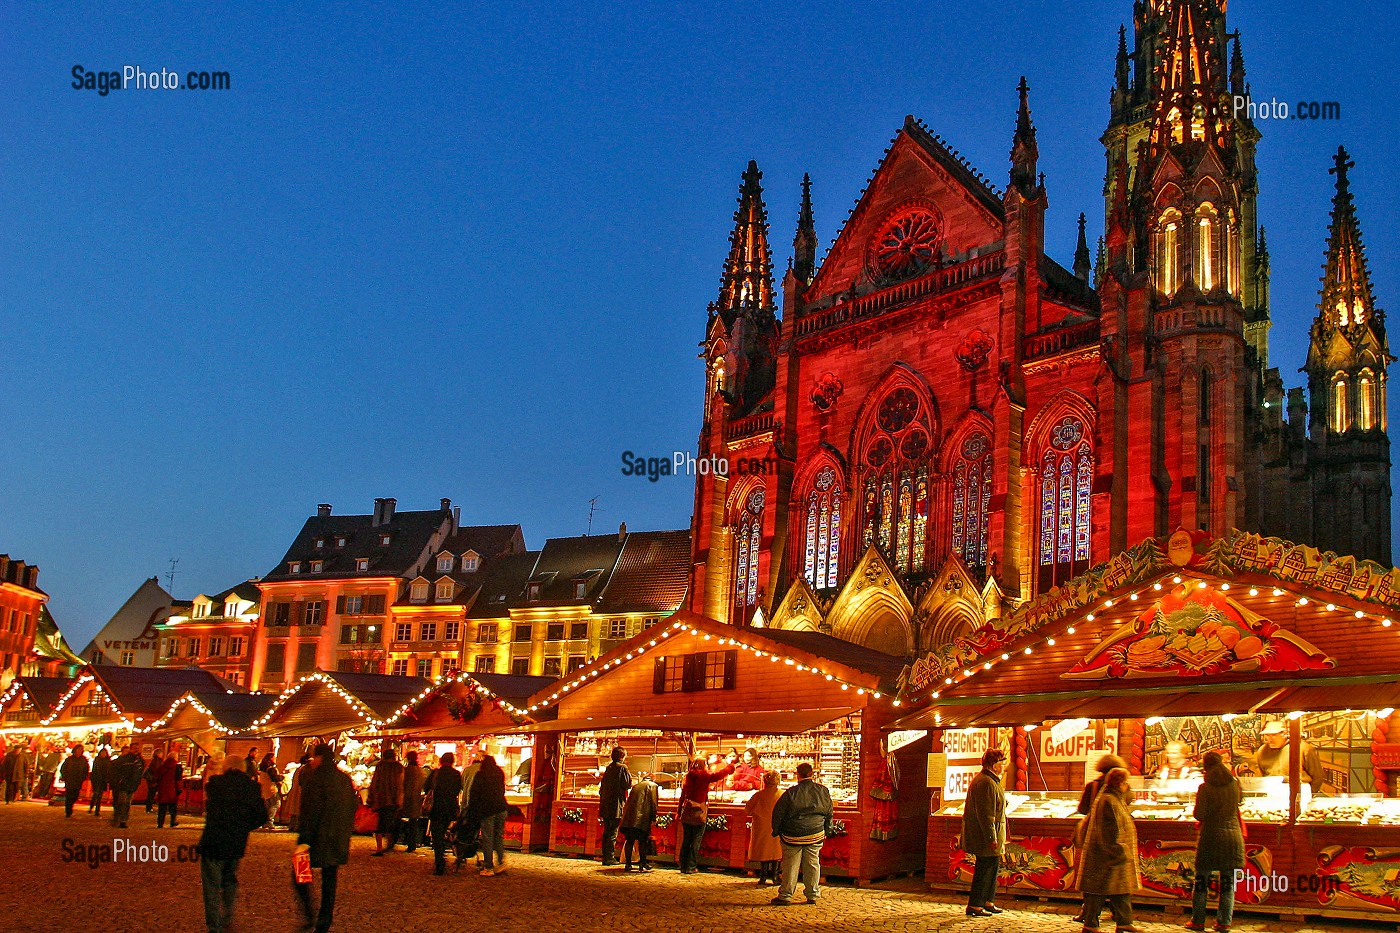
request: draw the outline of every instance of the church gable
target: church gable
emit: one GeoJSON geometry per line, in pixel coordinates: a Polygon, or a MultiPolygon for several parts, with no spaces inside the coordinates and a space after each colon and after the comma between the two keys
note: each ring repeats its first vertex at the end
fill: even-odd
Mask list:
{"type": "Polygon", "coordinates": [[[805,298],[809,305],[854,289],[863,293],[917,277],[975,249],[986,250],[1004,239],[1004,215],[998,193],[968,165],[910,116],[902,128],[831,249],[805,298]]]}

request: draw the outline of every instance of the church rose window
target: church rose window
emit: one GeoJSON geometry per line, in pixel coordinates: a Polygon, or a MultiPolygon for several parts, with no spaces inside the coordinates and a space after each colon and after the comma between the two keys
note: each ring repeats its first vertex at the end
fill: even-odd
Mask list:
{"type": "Polygon", "coordinates": [[[875,435],[867,445],[864,460],[867,471],[863,484],[861,527],[864,546],[875,544],[901,575],[924,573],[928,532],[930,488],[929,458],[932,447],[926,413],[916,393],[908,387],[899,387],[885,396],[875,410],[875,435]]]}
{"type": "Polygon", "coordinates": [[[936,258],[940,236],[936,218],[928,211],[915,211],[896,218],[876,240],[873,250],[873,262],[880,276],[891,279],[907,278],[918,274],[930,266],[936,258]]]}
{"type": "Polygon", "coordinates": [[[969,568],[985,569],[988,556],[987,533],[992,481],[991,444],[986,435],[979,431],[971,435],[963,442],[954,468],[952,518],[952,547],[969,568]]]}
{"type": "Polygon", "coordinates": [[[1039,559],[1041,591],[1062,582],[1087,569],[1091,555],[1091,501],[1094,466],[1093,453],[1082,420],[1068,415],[1053,426],[1050,435],[1050,443],[1041,460],[1039,559]]]}
{"type": "Polygon", "coordinates": [[[764,489],[760,488],[749,494],[738,520],[736,534],[736,548],[735,601],[740,615],[747,617],[747,608],[756,605],[758,585],[758,571],[765,493],[764,489]]]}
{"type": "Polygon", "coordinates": [[[836,472],[831,466],[825,466],[817,473],[807,500],[807,518],[804,555],[804,575],[810,585],[819,590],[836,588],[839,565],[839,553],[841,510],[841,494],[836,472]]]}

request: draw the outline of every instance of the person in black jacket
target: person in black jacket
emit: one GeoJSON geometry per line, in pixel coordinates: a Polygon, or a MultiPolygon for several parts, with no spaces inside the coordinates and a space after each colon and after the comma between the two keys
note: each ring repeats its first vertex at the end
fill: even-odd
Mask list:
{"type": "Polygon", "coordinates": [[[231,923],[238,890],[237,870],[246,850],[249,833],[266,822],[267,812],[257,783],[248,777],[237,758],[227,758],[220,762],[225,771],[212,777],[205,784],[205,824],[198,846],[206,925],[209,933],[225,933],[231,923]]]}
{"type": "Polygon", "coordinates": [[[71,818],[75,804],[79,799],[83,785],[87,781],[90,769],[82,744],[73,744],[70,754],[60,767],[60,775],[64,784],[65,818],[71,818]]]}
{"type": "Polygon", "coordinates": [[[336,755],[329,745],[320,742],[314,749],[315,768],[303,783],[297,852],[309,854],[311,867],[323,870],[319,912],[312,911],[311,883],[294,882],[294,889],[307,926],[320,933],[330,930],[333,917],[339,868],[348,862],[351,835],[359,799],[349,775],[336,766],[336,755]]]}
{"type": "Polygon", "coordinates": [[[617,837],[625,805],[632,783],[631,775],[624,763],[626,752],[622,747],[614,747],[611,753],[611,762],[605,770],[600,782],[600,818],[603,824],[602,845],[602,863],[604,867],[616,864],[617,837]]]}
{"type": "Polygon", "coordinates": [[[139,787],[146,765],[135,745],[128,745],[114,763],[111,772],[111,785],[113,793],[113,811],[112,824],[121,828],[127,828],[127,823],[134,794],[139,787]]]}
{"type": "Polygon", "coordinates": [[[481,850],[485,861],[480,876],[489,877],[504,871],[504,826],[508,808],[505,796],[505,774],[491,755],[486,755],[473,782],[465,816],[469,823],[476,823],[479,827],[481,850]]]}
{"type": "Polygon", "coordinates": [[[439,758],[440,767],[432,771],[425,785],[425,791],[432,794],[432,805],[429,811],[429,827],[434,852],[435,874],[443,875],[446,871],[447,830],[458,816],[459,804],[463,783],[462,774],[455,769],[455,756],[450,751],[439,758]]]}

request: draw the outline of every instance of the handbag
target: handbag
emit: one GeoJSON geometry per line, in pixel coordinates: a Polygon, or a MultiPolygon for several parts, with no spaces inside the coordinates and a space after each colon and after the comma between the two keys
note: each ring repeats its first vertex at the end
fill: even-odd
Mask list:
{"type": "Polygon", "coordinates": [[[312,869],[309,848],[299,847],[293,853],[294,881],[301,884],[309,884],[312,880],[312,869]]]}
{"type": "Polygon", "coordinates": [[[708,804],[686,799],[682,801],[681,822],[686,825],[695,826],[701,826],[705,825],[707,818],[708,804]]]}
{"type": "Polygon", "coordinates": [[[433,808],[434,802],[434,792],[433,788],[435,773],[430,775],[425,784],[425,789],[420,812],[426,814],[430,814],[433,808]]]}

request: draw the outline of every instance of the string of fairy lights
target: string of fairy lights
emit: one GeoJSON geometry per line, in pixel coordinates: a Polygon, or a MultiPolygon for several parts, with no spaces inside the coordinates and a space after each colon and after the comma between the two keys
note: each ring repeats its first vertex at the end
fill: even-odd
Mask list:
{"type": "MultiPolygon", "coordinates": [[[[714,641],[719,647],[735,647],[749,652],[758,658],[792,667],[799,673],[809,673],[839,686],[842,691],[854,690],[857,696],[869,695],[874,699],[882,699],[882,692],[843,678],[828,670],[778,653],[759,648],[731,635],[714,635],[684,621],[675,621],[648,640],[623,652],[623,647],[616,649],[613,657],[580,670],[575,678],[561,686],[554,687],[548,697],[532,704],[527,711],[531,713],[554,704],[570,692],[579,688],[615,667],[622,665],[664,646],[673,635],[687,633],[704,641],[714,641]]],[[[891,697],[891,706],[900,707],[904,701],[891,697]]]]}
{"type": "MultiPolygon", "coordinates": [[[[972,679],[994,670],[1014,657],[1031,656],[1038,649],[1055,646],[1057,638],[1076,634],[1076,628],[1072,622],[1061,627],[1055,626],[1049,631],[1041,631],[1032,636],[1034,640],[972,663],[962,669],[945,675],[940,684],[926,694],[922,691],[906,697],[911,703],[923,698],[931,701],[939,699],[948,690],[962,686],[972,679]]],[[[1356,620],[1370,619],[1384,628],[1391,628],[1395,622],[1391,617],[1359,609],[1348,610],[1332,602],[1320,603],[1305,596],[1298,596],[1295,601],[1296,608],[1303,608],[1313,605],[1328,613],[1342,612],[1356,620]]],[[[1097,613],[1111,609],[1125,601],[1130,603],[1139,601],[1149,589],[1144,587],[1115,598],[1106,598],[1096,609],[1085,614],[1085,622],[1095,622],[1097,613]]],[[[1173,586],[1192,585],[1198,590],[1210,589],[1213,585],[1204,579],[1187,577],[1177,572],[1169,579],[1173,586]]],[[[1252,597],[1258,597],[1266,588],[1274,598],[1285,596],[1285,591],[1277,586],[1272,588],[1251,585],[1238,587],[1252,597]]],[[[1223,594],[1231,593],[1233,588],[1229,582],[1221,581],[1213,587],[1223,594]]],[[[1151,583],[1150,591],[1155,593],[1163,591],[1166,576],[1151,583]]]]}

